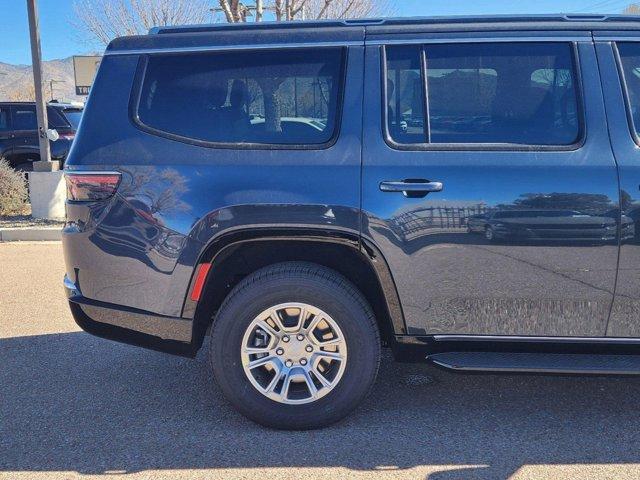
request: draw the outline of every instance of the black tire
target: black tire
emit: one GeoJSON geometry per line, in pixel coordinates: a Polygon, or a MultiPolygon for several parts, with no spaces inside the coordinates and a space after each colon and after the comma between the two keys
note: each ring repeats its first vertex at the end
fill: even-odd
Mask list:
{"type": "Polygon", "coordinates": [[[375,380],[380,362],[380,342],[378,329],[373,312],[360,292],[346,279],[333,270],[315,264],[299,262],[286,262],[264,268],[252,274],[239,283],[226,298],[214,319],[210,339],[209,359],[215,380],[230,403],[241,413],[259,424],[276,429],[299,430],[323,427],[339,421],[355,409],[367,395],[375,380]],[[267,308],[286,302],[306,303],[321,309],[333,318],[343,333],[348,348],[348,357],[342,378],[328,394],[311,403],[292,405],[278,402],[266,397],[253,386],[245,374],[242,364],[240,350],[244,333],[254,318],[267,308]]]}
{"type": "Polygon", "coordinates": [[[494,242],[495,240],[495,234],[492,227],[491,226],[487,226],[485,229],[484,235],[486,240],[490,242],[494,242]]]}

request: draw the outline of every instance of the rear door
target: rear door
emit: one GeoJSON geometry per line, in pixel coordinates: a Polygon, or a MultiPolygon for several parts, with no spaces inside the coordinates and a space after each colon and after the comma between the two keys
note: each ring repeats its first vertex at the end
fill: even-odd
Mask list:
{"type": "Polygon", "coordinates": [[[435,38],[429,34],[398,38],[372,28],[367,47],[365,91],[370,92],[365,106],[363,178],[363,238],[376,244],[390,265],[402,304],[408,335],[604,336],[616,275],[618,186],[615,165],[606,130],[605,116],[594,48],[589,32],[516,35],[435,38]]]}
{"type": "Polygon", "coordinates": [[[621,225],[622,231],[618,279],[615,298],[606,335],[613,337],[640,337],[640,331],[640,174],[640,32],[600,32],[595,34],[597,53],[600,66],[612,145],[619,168],[621,199],[621,225]]]}

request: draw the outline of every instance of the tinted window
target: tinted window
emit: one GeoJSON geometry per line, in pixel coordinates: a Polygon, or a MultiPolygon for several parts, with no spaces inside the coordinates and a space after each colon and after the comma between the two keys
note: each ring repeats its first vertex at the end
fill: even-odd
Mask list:
{"type": "Polygon", "coordinates": [[[399,143],[420,143],[425,141],[424,118],[424,91],[422,85],[420,61],[420,47],[415,45],[410,47],[387,47],[386,51],[387,61],[387,77],[386,81],[387,101],[387,117],[389,133],[394,140],[399,143]]]}
{"type": "Polygon", "coordinates": [[[211,142],[274,144],[323,144],[331,139],[336,128],[343,53],[341,48],[332,49],[294,50],[212,53],[175,56],[153,56],[149,59],[138,106],[138,116],[142,123],[157,130],[189,138],[211,142]]]}
{"type": "Polygon", "coordinates": [[[64,109],[63,114],[74,130],[77,130],[82,116],[82,110],[78,109],[64,109]]]}
{"type": "Polygon", "coordinates": [[[37,130],[37,119],[35,106],[17,106],[13,108],[13,112],[12,116],[13,120],[13,130],[37,130]]]}
{"type": "MultiPolygon", "coordinates": [[[[579,139],[578,100],[571,44],[535,43],[484,43],[457,45],[428,45],[424,47],[426,63],[426,87],[428,108],[426,137],[428,142],[455,144],[465,143],[543,145],[571,145],[579,139]]],[[[414,47],[393,47],[402,49],[417,62],[420,54],[414,47]]],[[[394,67],[389,61],[387,68],[394,67]]]]}
{"type": "Polygon", "coordinates": [[[637,135],[640,135],[640,44],[632,43],[621,43],[617,45],[624,75],[629,113],[633,123],[632,127],[637,135]]]}
{"type": "Polygon", "coordinates": [[[9,111],[8,107],[4,107],[0,106],[0,131],[5,131],[10,129],[9,120],[9,111]]]}
{"type": "Polygon", "coordinates": [[[65,119],[62,116],[61,112],[57,109],[52,107],[47,107],[47,116],[48,120],[49,128],[68,128],[69,126],[65,119]]]}

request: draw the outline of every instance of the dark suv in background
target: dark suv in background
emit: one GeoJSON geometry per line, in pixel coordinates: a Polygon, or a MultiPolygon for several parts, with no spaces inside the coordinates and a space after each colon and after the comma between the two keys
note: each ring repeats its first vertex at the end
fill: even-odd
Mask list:
{"type": "Polygon", "coordinates": [[[208,336],[208,353],[214,377],[233,406],[253,420],[276,428],[313,428],[339,420],[359,404],[375,381],[382,346],[390,347],[397,360],[428,361],[460,371],[640,374],[640,244],[633,225],[640,207],[640,17],[540,16],[339,21],[156,28],[147,35],[115,39],[107,48],[88,101],[82,124],[65,167],[68,191],[67,220],[63,233],[66,268],[64,283],[75,320],[85,330],[98,336],[176,354],[194,356],[208,336]],[[503,237],[497,243],[467,232],[477,227],[503,237]],[[516,241],[521,236],[554,241],[516,241]]]}
{"type": "MultiPolygon", "coordinates": [[[[32,171],[32,161],[39,161],[39,143],[37,129],[37,120],[35,102],[0,102],[0,158],[5,158],[14,168],[24,171],[32,171]]],[[[64,161],[74,138],[82,115],[83,106],[73,103],[57,103],[53,102],[48,104],[47,109],[49,128],[57,130],[60,138],[54,142],[50,142],[52,159],[64,161]]]]}

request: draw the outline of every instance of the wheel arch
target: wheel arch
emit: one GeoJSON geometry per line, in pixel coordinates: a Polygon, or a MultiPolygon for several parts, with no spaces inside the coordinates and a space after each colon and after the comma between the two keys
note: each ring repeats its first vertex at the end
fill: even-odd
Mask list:
{"type": "Polygon", "coordinates": [[[354,284],[366,298],[374,312],[383,342],[395,345],[395,335],[406,334],[406,328],[397,290],[389,266],[377,247],[371,243],[350,232],[316,229],[249,229],[226,234],[213,240],[203,249],[192,275],[183,308],[182,316],[194,318],[192,343],[195,349],[199,349],[216,312],[230,291],[246,276],[265,266],[286,261],[307,261],[330,268],[341,274],[354,284]],[[199,301],[190,298],[197,282],[199,267],[209,264],[199,301]]]}

